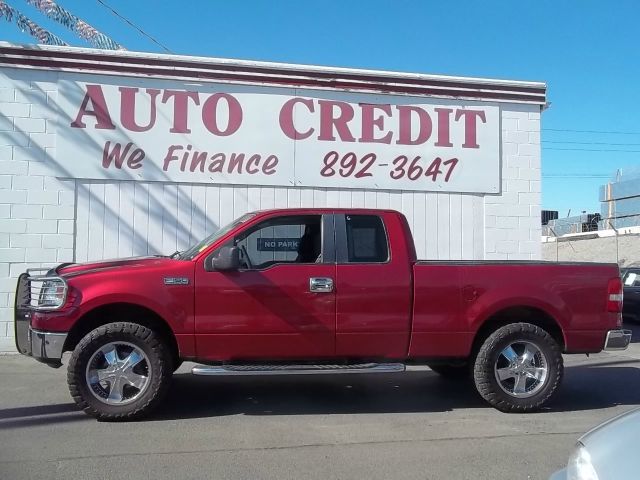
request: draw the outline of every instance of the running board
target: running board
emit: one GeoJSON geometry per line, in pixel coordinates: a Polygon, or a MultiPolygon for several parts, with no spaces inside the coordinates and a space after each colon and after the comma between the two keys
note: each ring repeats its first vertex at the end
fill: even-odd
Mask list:
{"type": "Polygon", "coordinates": [[[401,363],[369,363],[365,364],[339,365],[325,365],[321,364],[315,365],[296,364],[286,365],[229,365],[215,366],[199,365],[192,368],[192,374],[196,375],[213,376],[233,376],[266,375],[301,375],[324,374],[344,374],[379,373],[389,373],[404,372],[406,367],[401,363]]]}

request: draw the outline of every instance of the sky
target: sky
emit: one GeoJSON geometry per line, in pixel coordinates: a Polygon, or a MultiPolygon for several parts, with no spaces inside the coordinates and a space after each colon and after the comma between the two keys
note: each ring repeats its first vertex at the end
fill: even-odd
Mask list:
{"type": "MultiPolygon", "coordinates": [[[[192,0],[188,1],[102,0],[175,54],[182,54],[451,75],[541,81],[548,85],[549,108],[542,114],[542,208],[560,211],[560,217],[599,210],[598,189],[615,175],[617,169],[640,168],[640,53],[638,40],[640,4],[637,0],[603,2],[590,0],[469,1],[347,1],[329,0],[321,2],[192,0]]],[[[120,19],[97,0],[56,0],[59,4],[130,50],[161,52],[166,50],[120,19]]],[[[62,26],[46,18],[24,0],[4,1],[73,46],[89,46],[62,26]]],[[[33,38],[0,19],[0,39],[18,43],[33,43],[33,38]]]]}

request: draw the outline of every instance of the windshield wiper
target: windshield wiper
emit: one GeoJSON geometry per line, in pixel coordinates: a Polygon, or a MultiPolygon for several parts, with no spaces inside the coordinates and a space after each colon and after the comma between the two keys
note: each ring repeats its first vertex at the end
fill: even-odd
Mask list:
{"type": "Polygon", "coordinates": [[[181,252],[180,251],[176,251],[168,257],[171,259],[180,259],[181,252]]]}

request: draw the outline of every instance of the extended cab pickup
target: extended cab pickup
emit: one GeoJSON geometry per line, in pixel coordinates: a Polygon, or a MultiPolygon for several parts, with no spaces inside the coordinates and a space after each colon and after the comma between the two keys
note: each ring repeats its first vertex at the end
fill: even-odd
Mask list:
{"type": "Polygon", "coordinates": [[[89,414],[102,419],[131,419],[148,413],[164,396],[174,370],[186,359],[200,363],[191,372],[200,375],[237,375],[402,372],[408,363],[427,365],[444,376],[472,376],[479,393],[490,405],[504,411],[528,412],[544,405],[558,387],[563,374],[563,353],[587,353],[627,348],[632,334],[621,328],[622,285],[617,264],[510,261],[418,261],[406,217],[396,211],[360,209],[288,209],[248,213],[191,248],[168,257],[144,257],[84,264],[64,264],[48,271],[28,271],[19,278],[16,296],[15,340],[19,351],[51,366],[60,366],[63,352],[71,351],[68,368],[69,389],[77,404],[89,414]]]}

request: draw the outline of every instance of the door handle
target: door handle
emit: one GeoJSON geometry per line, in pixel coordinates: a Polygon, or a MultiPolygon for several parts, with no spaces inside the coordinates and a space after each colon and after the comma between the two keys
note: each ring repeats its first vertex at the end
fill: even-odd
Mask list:
{"type": "Polygon", "coordinates": [[[333,279],[326,277],[311,277],[309,280],[309,288],[310,292],[319,293],[329,293],[333,292],[333,279]]]}

